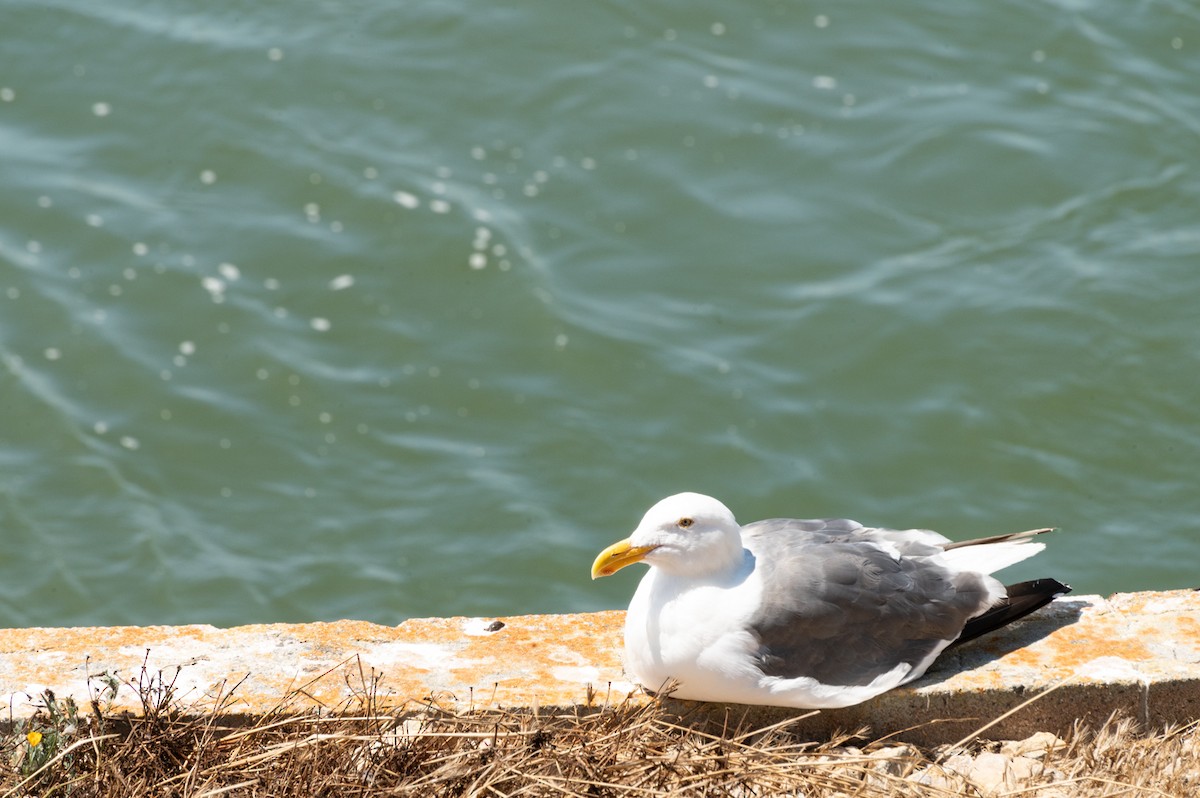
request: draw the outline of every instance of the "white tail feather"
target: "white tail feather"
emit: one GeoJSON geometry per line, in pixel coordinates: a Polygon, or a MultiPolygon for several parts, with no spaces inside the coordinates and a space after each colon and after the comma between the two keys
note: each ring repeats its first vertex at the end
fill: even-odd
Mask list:
{"type": "Polygon", "coordinates": [[[948,550],[937,557],[947,566],[956,571],[971,571],[989,574],[996,572],[1022,561],[1044,550],[1046,544],[1025,538],[981,545],[965,546],[948,550]]]}

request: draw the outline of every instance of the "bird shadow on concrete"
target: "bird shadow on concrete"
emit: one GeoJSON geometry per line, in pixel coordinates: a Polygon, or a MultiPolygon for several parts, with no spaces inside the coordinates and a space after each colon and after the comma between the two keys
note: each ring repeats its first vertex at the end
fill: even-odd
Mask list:
{"type": "Polygon", "coordinates": [[[979,638],[947,650],[937,659],[924,676],[910,684],[915,688],[938,683],[1000,659],[1009,654],[1031,645],[1051,635],[1060,629],[1078,623],[1084,609],[1092,604],[1085,598],[1062,597],[1032,614],[979,638]]]}

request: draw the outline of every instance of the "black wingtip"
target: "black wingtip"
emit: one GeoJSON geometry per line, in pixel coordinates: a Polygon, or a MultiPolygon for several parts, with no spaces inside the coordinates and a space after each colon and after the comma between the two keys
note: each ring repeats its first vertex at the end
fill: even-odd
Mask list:
{"type": "Polygon", "coordinates": [[[1010,602],[1016,598],[1031,596],[1040,596],[1050,594],[1051,599],[1072,592],[1072,587],[1053,578],[1043,578],[1014,584],[1006,587],[1006,591],[1010,602]]]}
{"type": "Polygon", "coordinates": [[[957,645],[971,640],[1007,625],[1045,606],[1058,597],[1071,592],[1071,587],[1052,578],[1043,578],[1006,586],[1007,598],[1002,602],[967,622],[961,634],[951,645],[957,645]]]}

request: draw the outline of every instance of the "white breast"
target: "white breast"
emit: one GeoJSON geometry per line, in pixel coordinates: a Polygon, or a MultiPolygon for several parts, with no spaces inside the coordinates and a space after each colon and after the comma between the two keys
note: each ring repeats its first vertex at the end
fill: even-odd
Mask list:
{"type": "Polygon", "coordinates": [[[752,654],[758,643],[746,629],[746,623],[759,602],[761,586],[753,573],[747,578],[737,577],[732,584],[693,585],[652,568],[641,582],[630,604],[625,627],[626,668],[630,675],[650,690],[657,691],[673,680],[679,684],[673,695],[683,698],[736,701],[745,689],[759,684],[762,674],[753,664],[752,654]]]}

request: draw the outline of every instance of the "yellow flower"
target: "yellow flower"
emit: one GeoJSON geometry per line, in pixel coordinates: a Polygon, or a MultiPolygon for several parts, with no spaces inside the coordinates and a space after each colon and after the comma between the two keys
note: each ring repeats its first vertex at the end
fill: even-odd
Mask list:
{"type": "Polygon", "coordinates": [[[37,731],[32,731],[26,734],[27,743],[32,747],[36,747],[41,743],[43,736],[41,732],[37,731]]]}

